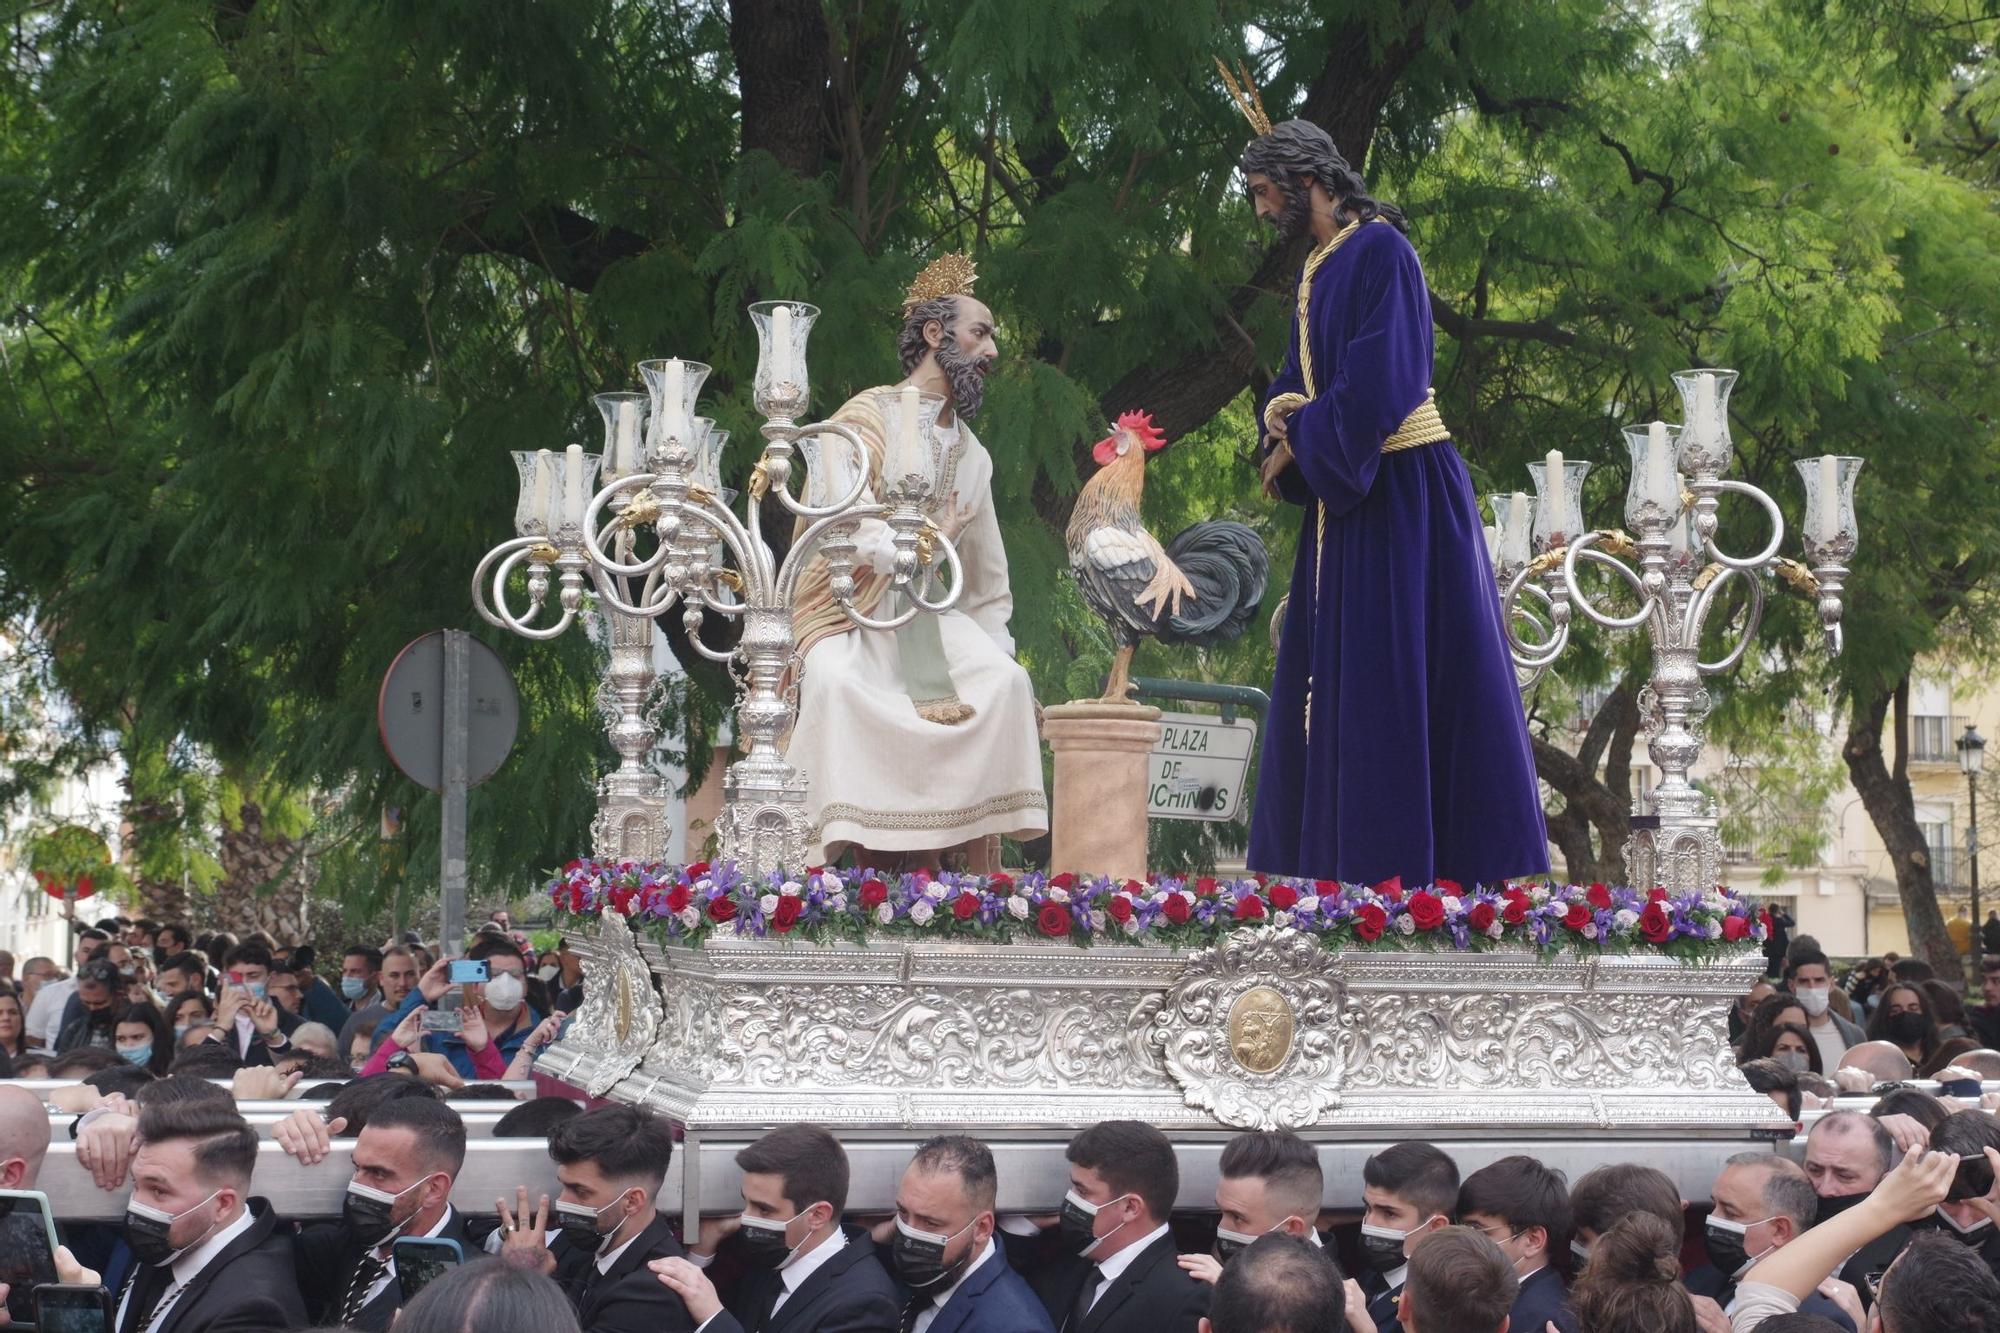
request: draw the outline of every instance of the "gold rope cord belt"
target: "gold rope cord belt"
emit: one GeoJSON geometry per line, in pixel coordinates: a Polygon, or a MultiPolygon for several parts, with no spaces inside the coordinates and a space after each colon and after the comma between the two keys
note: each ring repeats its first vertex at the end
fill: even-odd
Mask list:
{"type": "MultiPolygon", "coordinates": [[[[1312,282],[1318,270],[1362,224],[1349,223],[1309,257],[1302,271],[1296,295],[1300,371],[1305,394],[1284,394],[1273,398],[1264,411],[1267,430],[1317,396],[1308,317],[1312,282]]],[[[1434,390],[1427,390],[1425,398],[1384,441],[1381,452],[1396,452],[1446,440],[1450,435],[1435,405],[1434,390]]],[[[1317,502],[1314,547],[1314,603],[1308,618],[1315,616],[1321,599],[1322,569],[1327,516],[1324,500],[1317,502]]],[[[1306,684],[1304,729],[1306,740],[1310,740],[1313,674],[1309,666],[1314,641],[1308,624],[1309,669],[1306,684]]],[[[1374,222],[1387,222],[1378,216],[1374,222]]]]}

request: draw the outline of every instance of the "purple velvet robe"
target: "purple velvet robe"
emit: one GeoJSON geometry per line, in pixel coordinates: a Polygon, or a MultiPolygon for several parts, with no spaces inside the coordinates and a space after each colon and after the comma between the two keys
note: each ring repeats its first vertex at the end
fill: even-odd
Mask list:
{"type": "MultiPolygon", "coordinates": [[[[1383,454],[1381,444],[1423,400],[1432,382],[1434,337],[1426,284],[1416,252],[1394,226],[1369,222],[1324,263],[1315,275],[1308,316],[1318,396],[1292,416],[1289,435],[1296,462],[1281,475],[1282,494],[1306,509],[1264,736],[1248,860],[1257,872],[1372,884],[1396,875],[1413,888],[1445,877],[1469,885],[1547,870],[1546,834],[1532,755],[1468,470],[1449,441],[1383,454]],[[1326,506],[1325,542],[1316,544],[1317,500],[1326,506]],[[1310,677],[1312,698],[1308,735],[1305,698],[1310,677]]],[[[1296,320],[1290,350],[1269,395],[1303,391],[1296,320]]]]}

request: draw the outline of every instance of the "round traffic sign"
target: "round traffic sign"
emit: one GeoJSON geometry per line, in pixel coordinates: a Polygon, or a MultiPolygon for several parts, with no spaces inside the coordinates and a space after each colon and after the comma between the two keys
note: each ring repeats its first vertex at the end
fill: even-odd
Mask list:
{"type": "MultiPolygon", "coordinates": [[[[399,653],[384,677],[378,699],[378,724],[383,743],[392,761],[407,777],[432,791],[442,791],[445,726],[445,632],[435,631],[416,638],[399,653]]],[[[506,759],[517,736],[520,710],[518,696],[505,662],[490,646],[476,639],[466,639],[470,681],[467,708],[467,786],[476,785],[491,777],[506,759]]]]}

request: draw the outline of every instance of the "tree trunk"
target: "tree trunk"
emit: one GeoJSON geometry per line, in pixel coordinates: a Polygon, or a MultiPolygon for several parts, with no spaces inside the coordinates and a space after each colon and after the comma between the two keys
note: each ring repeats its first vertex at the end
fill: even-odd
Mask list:
{"type": "Polygon", "coordinates": [[[787,170],[806,177],[817,173],[822,159],[823,116],[832,50],[822,0],[730,0],[731,43],[741,92],[742,151],[767,151],[787,170]]]}
{"type": "Polygon", "coordinates": [[[307,928],[306,898],[314,872],[305,841],[265,832],[263,811],[255,801],[244,801],[234,825],[225,827],[217,850],[223,873],[213,905],[216,926],[241,935],[264,929],[281,943],[304,942],[307,928]]]}
{"type": "Polygon", "coordinates": [[[1907,770],[1907,701],[1909,681],[1907,674],[1891,688],[1857,686],[1851,701],[1850,721],[1842,752],[1852,783],[1889,854],[1907,924],[1913,954],[1932,964],[1940,978],[1962,976],[1962,963],[1952,945],[1938,900],[1927,844],[1917,818],[1907,770]],[[1897,744],[1893,770],[1885,758],[1882,742],[1883,728],[1893,706],[1897,744]]]}
{"type": "Polygon", "coordinates": [[[1632,742],[1639,725],[1636,673],[1622,680],[1598,708],[1575,755],[1542,738],[1531,737],[1538,775],[1565,798],[1564,808],[1548,819],[1550,836],[1564,855],[1566,874],[1570,883],[1623,883],[1629,874],[1623,852],[1630,830],[1630,761],[1632,742]],[[1593,852],[1591,833],[1598,838],[1593,852]],[[1598,775],[1600,761],[1605,771],[1598,775]]]}

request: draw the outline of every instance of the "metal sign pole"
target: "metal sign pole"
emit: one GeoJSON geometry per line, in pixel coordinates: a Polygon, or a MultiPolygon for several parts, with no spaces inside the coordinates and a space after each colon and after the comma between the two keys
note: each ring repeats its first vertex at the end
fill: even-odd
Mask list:
{"type": "Polygon", "coordinates": [[[443,767],[440,866],[441,910],[441,949],[444,957],[458,956],[463,943],[466,905],[466,816],[470,719],[471,671],[468,633],[447,629],[443,637],[442,741],[443,767]]]}

